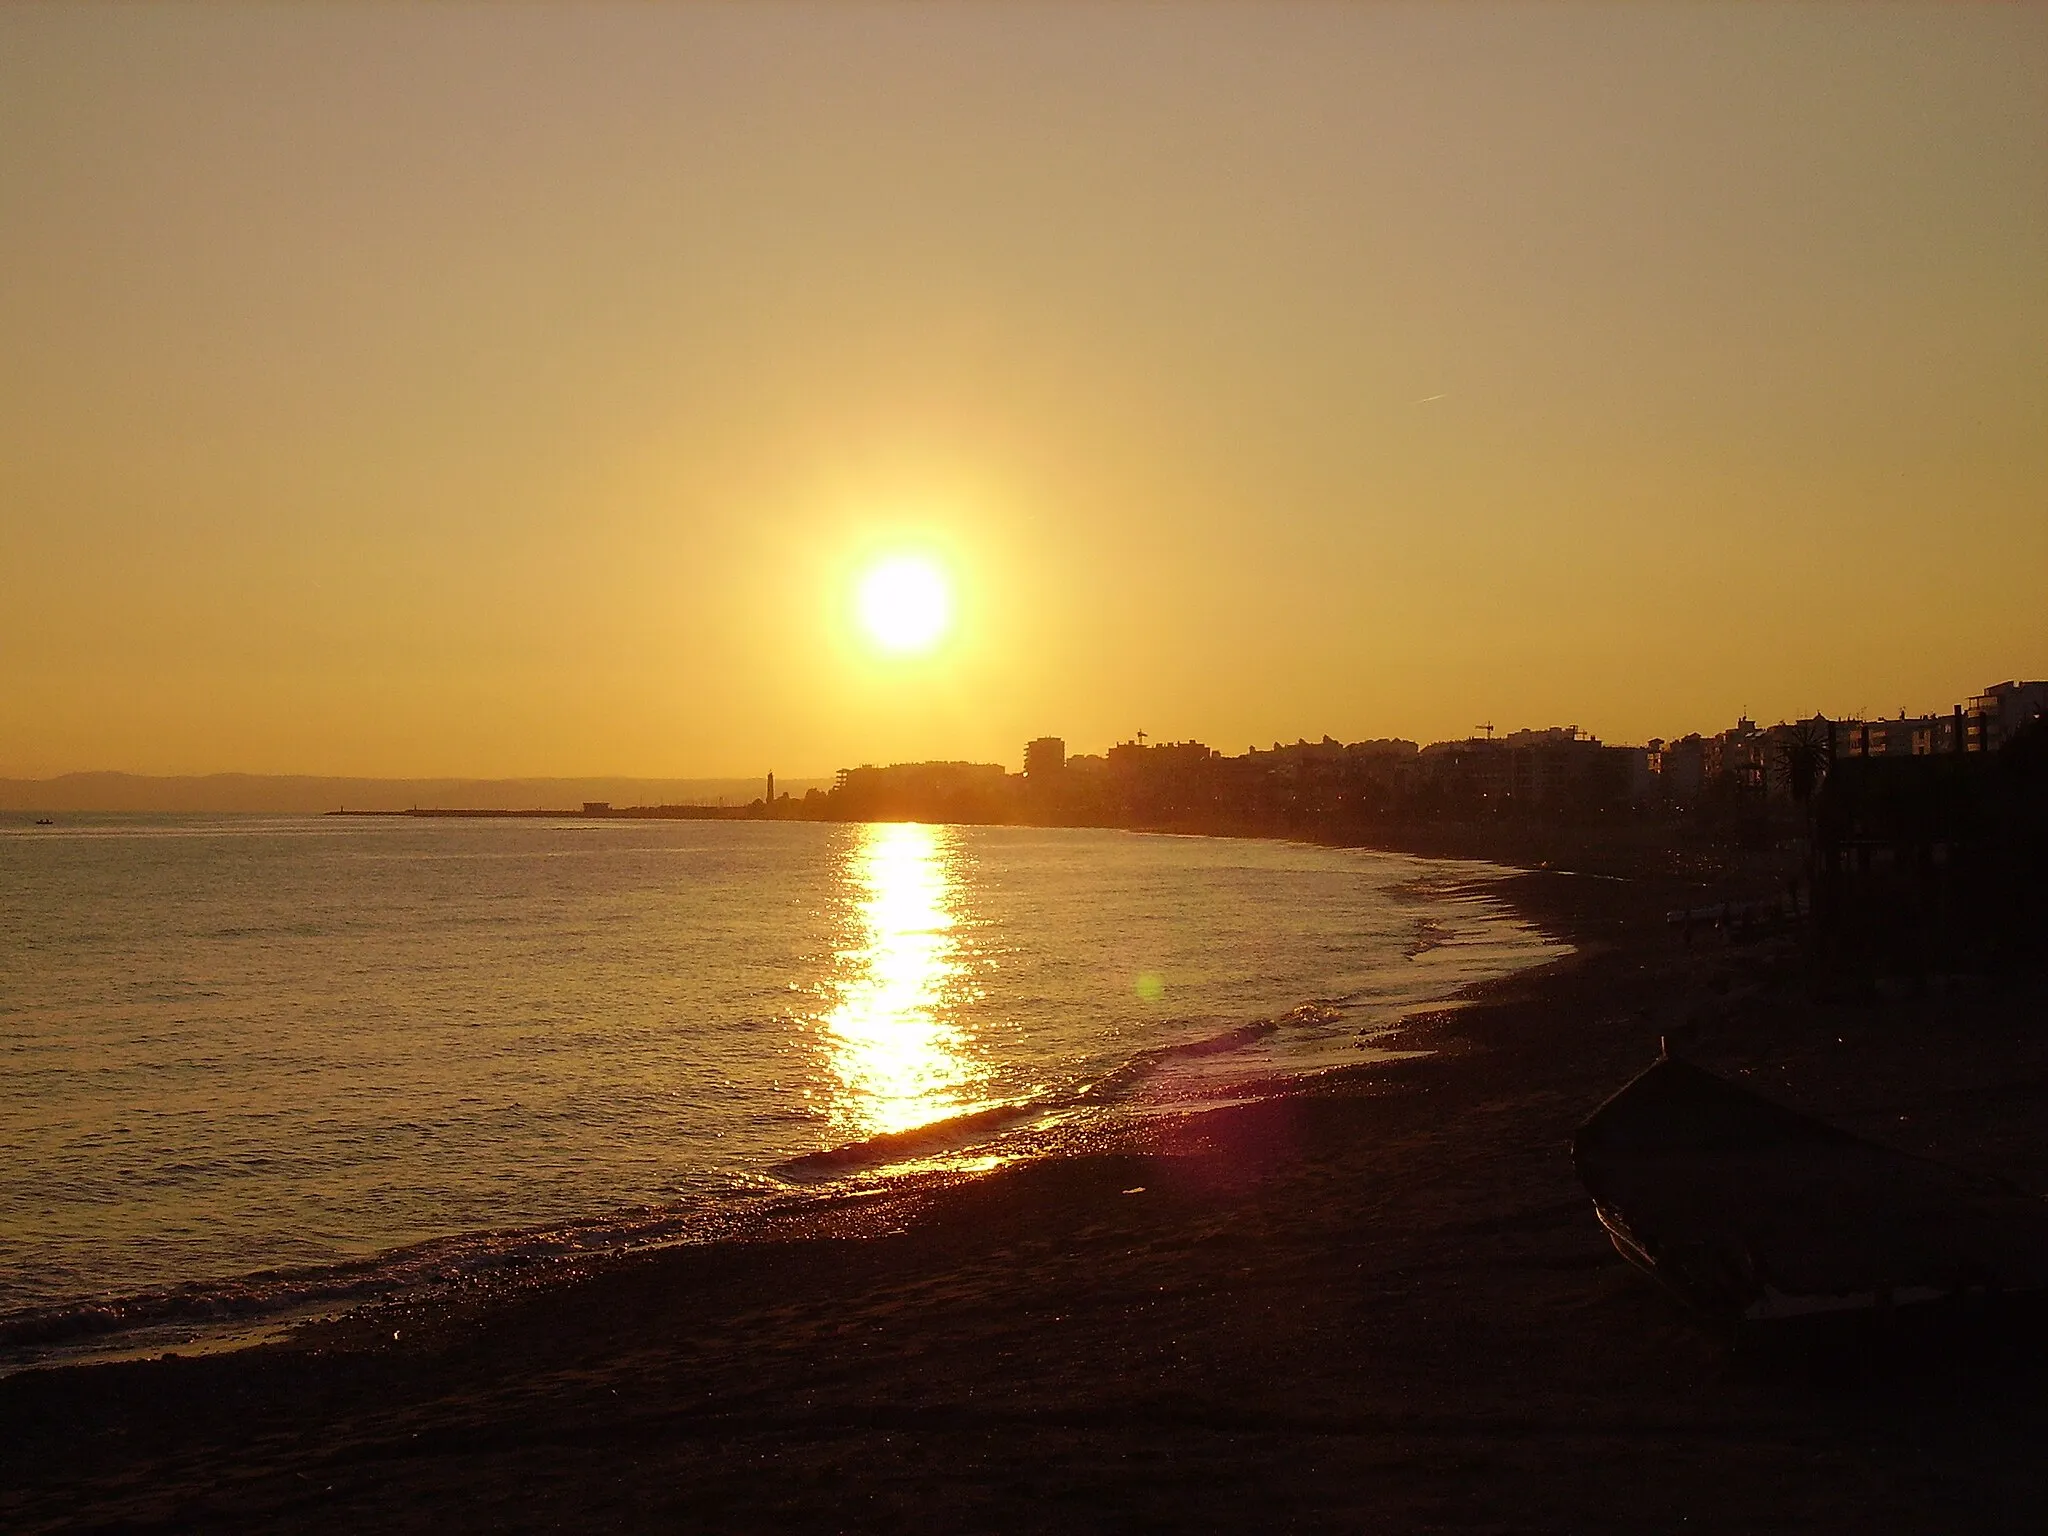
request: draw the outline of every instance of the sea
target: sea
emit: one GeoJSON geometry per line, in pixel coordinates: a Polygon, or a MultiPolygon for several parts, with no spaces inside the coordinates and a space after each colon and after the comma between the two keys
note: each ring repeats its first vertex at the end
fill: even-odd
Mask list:
{"type": "Polygon", "coordinates": [[[0,1367],[234,1346],[311,1315],[550,1256],[688,1240],[712,1213],[910,1171],[979,1170],[1045,1146],[1044,1128],[1197,1111],[1311,1074],[1400,1055],[1402,1018],[1561,951],[1485,892],[1489,866],[1283,842],[1089,830],[753,821],[70,815],[0,822],[0,1367]]]}

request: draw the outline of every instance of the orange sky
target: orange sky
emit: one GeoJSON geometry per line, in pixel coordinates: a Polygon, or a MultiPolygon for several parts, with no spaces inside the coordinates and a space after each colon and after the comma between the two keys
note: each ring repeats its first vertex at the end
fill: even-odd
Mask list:
{"type": "Polygon", "coordinates": [[[1140,729],[1220,746],[1574,722],[1616,741],[1802,712],[1944,708],[1984,683],[2048,667],[2048,8],[890,6],[797,7],[0,8],[0,775],[99,769],[390,774],[813,774],[865,759],[1018,757],[1029,734],[1093,749],[1140,729]],[[954,570],[960,628],[936,658],[883,659],[849,632],[849,590],[865,558],[914,544],[954,570]]]}

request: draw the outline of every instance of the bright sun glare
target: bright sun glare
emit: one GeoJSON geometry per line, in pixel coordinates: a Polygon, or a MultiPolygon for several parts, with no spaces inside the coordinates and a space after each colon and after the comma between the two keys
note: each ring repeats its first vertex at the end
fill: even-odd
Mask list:
{"type": "Polygon", "coordinates": [[[952,617],[951,595],[943,571],[929,559],[912,556],[887,557],[868,568],[859,581],[858,612],[862,626],[881,649],[895,654],[913,654],[929,650],[945,635],[952,617]]]}

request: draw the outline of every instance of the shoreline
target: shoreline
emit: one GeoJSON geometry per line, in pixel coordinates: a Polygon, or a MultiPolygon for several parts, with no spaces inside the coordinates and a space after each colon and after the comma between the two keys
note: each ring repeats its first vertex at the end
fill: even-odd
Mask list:
{"type": "MultiPolygon", "coordinates": [[[[1106,1068],[1024,1101],[1003,1102],[902,1131],[789,1153],[732,1174],[733,1188],[695,1194],[676,1203],[598,1208],[532,1224],[450,1231],[333,1259],[168,1280],[115,1294],[98,1292],[0,1313],[0,1381],[20,1372],[225,1353],[284,1341],[300,1329],[335,1325],[353,1312],[431,1297],[443,1283],[489,1286],[501,1269],[612,1259],[680,1244],[739,1239],[751,1222],[773,1226],[812,1202],[866,1197],[921,1180],[950,1181],[1018,1161],[1072,1155],[1076,1117],[1112,1124],[1292,1093],[1313,1078],[1411,1055],[1401,1036],[1411,1019],[1456,1007],[1469,987],[1454,975],[1410,987],[1412,1001],[1369,1000],[1364,993],[1336,1003],[1347,1039],[1308,1046],[1315,1065],[1266,1047],[1303,1013],[1324,1013],[1333,1005],[1310,999],[1287,1011],[1232,1021],[1209,1018],[1197,1033],[1169,1035],[1106,1068]]],[[[1526,927],[1493,888],[1510,870],[1453,869],[1473,862],[1361,849],[1421,861],[1414,878],[1392,889],[1426,893],[1453,906],[1477,898],[1489,910],[1460,918],[1441,912],[1409,959],[1476,937],[1484,947],[1529,944],[1529,938],[1503,939],[1497,926],[1526,927]]],[[[1516,958],[1514,975],[1557,958],[1545,953],[1516,958]]],[[[1555,946],[1547,934],[1534,941],[1545,952],[1555,946]]]]}
{"type": "Polygon", "coordinates": [[[723,1241],[653,1250],[419,1305],[367,1310],[242,1354],[22,1373],[0,1381],[0,1521],[11,1528],[588,1529],[658,1524],[801,1529],[1336,1525],[1438,1530],[1727,1529],[2031,1529],[2044,1489],[2035,1451],[2048,1420],[2039,1368],[1842,1390],[1750,1374],[1614,1256],[1569,1168],[1569,1131],[1674,1034],[1698,1060],[1856,1130],[2048,1189],[2048,1047],[2028,1028],[2041,1000],[2031,979],[1841,1011],[1806,1001],[1782,946],[1684,948],[1662,921],[1694,879],[1653,869],[1619,881],[1524,870],[1490,883],[1519,913],[1578,952],[1474,989],[1471,999],[1403,1027],[1430,1055],[1322,1074],[1290,1093],[1138,1127],[984,1175],[825,1197],[723,1241]]]}

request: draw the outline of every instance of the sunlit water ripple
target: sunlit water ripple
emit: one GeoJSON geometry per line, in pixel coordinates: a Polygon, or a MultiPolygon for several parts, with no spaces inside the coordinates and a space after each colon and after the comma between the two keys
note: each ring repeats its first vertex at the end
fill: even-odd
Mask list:
{"type": "Polygon", "coordinates": [[[99,1323],[197,1319],[351,1296],[398,1273],[621,1226],[658,1235],[666,1212],[965,1146],[1036,1115],[1145,1112],[1203,1101],[1250,1079],[1369,1059],[1368,1041],[1407,1010],[1554,953],[1534,931],[1458,885],[1485,868],[1289,844],[1077,830],[745,823],[105,817],[46,828],[0,821],[0,1278],[0,1368],[89,1330],[91,1298],[116,1298],[99,1323]]]}

